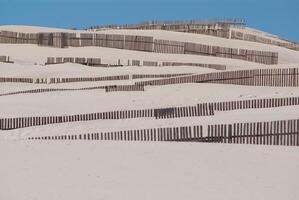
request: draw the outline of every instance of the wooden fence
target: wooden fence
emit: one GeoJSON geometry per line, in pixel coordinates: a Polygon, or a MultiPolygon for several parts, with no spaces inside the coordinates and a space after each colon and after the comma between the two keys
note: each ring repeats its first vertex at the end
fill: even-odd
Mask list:
{"type": "Polygon", "coordinates": [[[95,34],[95,46],[111,48],[124,49],[125,45],[125,37],[124,35],[108,34],[95,34]]]}
{"type": "Polygon", "coordinates": [[[239,27],[243,28],[245,26],[245,22],[241,20],[237,20],[238,23],[230,23],[232,22],[227,23],[223,21],[213,22],[196,23],[192,20],[190,21],[185,21],[173,23],[174,22],[161,22],[157,23],[154,21],[140,24],[130,25],[117,25],[101,26],[103,27],[97,26],[91,27],[91,29],[101,29],[109,27],[109,29],[117,29],[121,28],[126,29],[149,30],[163,30],[179,32],[183,32],[199,34],[211,35],[211,36],[234,39],[249,41],[256,42],[273,45],[280,46],[299,51],[299,44],[284,39],[280,39],[284,41],[281,42],[264,37],[253,34],[245,33],[235,30],[230,29],[234,27],[239,27]]]}
{"type": "Polygon", "coordinates": [[[11,61],[9,56],[0,56],[0,62],[9,63],[13,63],[13,61],[11,61]]]}
{"type": "Polygon", "coordinates": [[[262,43],[267,44],[284,47],[290,49],[298,51],[299,49],[299,44],[292,42],[287,41],[283,42],[280,42],[276,40],[271,40],[271,39],[256,35],[247,33],[239,32],[241,31],[235,31],[233,30],[232,29],[230,38],[233,39],[249,41],[254,42],[262,43]]]}
{"type": "Polygon", "coordinates": [[[4,93],[0,94],[0,97],[3,96],[17,95],[24,94],[32,94],[49,92],[72,91],[92,90],[103,90],[106,92],[123,92],[140,91],[144,91],[144,86],[140,85],[110,85],[106,86],[97,86],[93,87],[75,88],[43,88],[35,89],[20,91],[4,93]]]}
{"type": "Polygon", "coordinates": [[[154,41],[153,37],[145,36],[140,36],[126,35],[125,38],[125,45],[124,49],[140,51],[152,52],[153,50],[154,44],[153,40],[154,41]]]}
{"type": "Polygon", "coordinates": [[[4,77],[0,77],[0,82],[8,82],[13,83],[11,82],[22,83],[33,83],[34,81],[34,79],[32,78],[16,78],[4,77]]]}
{"type": "Polygon", "coordinates": [[[45,64],[45,65],[56,64],[69,63],[73,63],[85,65],[89,66],[106,67],[119,67],[123,66],[120,61],[120,59],[118,59],[118,62],[114,64],[106,63],[102,63],[101,58],[93,58],[75,57],[47,57],[47,61],[45,64]]]}
{"type": "Polygon", "coordinates": [[[108,92],[114,92],[129,91],[144,91],[144,86],[140,85],[111,85],[109,86],[105,86],[105,91],[108,92]]]}
{"type": "MultiPolygon", "coordinates": [[[[125,49],[161,53],[187,54],[213,56],[238,59],[265,64],[278,64],[278,53],[273,52],[259,51],[212,46],[194,43],[154,39],[153,37],[145,36],[118,35],[108,34],[81,33],[78,39],[74,38],[76,34],[60,33],[36,33],[36,44],[43,46],[49,46],[61,48],[68,47],[74,43],[74,47],[83,46],[95,46],[111,48],[125,49]]],[[[7,43],[18,43],[18,39],[19,33],[3,31],[0,34],[0,42],[7,43]]],[[[32,41],[25,41],[21,39],[22,43],[28,43],[32,41]]]]}
{"type": "Polygon", "coordinates": [[[129,80],[131,76],[127,75],[118,75],[116,76],[112,76],[94,77],[80,77],[64,78],[60,78],[56,77],[52,78],[36,78],[34,82],[36,84],[53,84],[64,83],[83,82],[88,82],[107,81],[112,81],[125,80],[129,80]]]}
{"type": "Polygon", "coordinates": [[[215,111],[226,111],[240,109],[248,109],[271,108],[286,106],[290,106],[299,105],[299,97],[286,97],[284,98],[257,99],[234,101],[201,103],[194,106],[169,107],[163,108],[157,108],[134,110],[122,110],[97,113],[82,114],[67,116],[57,116],[35,117],[12,118],[0,119],[0,129],[5,130],[21,128],[33,126],[38,126],[57,123],[62,123],[80,121],[101,120],[99,119],[112,120],[122,119],[143,118],[166,119],[171,118],[192,117],[207,116],[211,116],[215,114],[215,111]]]}
{"type": "Polygon", "coordinates": [[[299,146],[299,119],[293,120],[287,120],[264,122],[236,123],[232,124],[226,124],[208,125],[208,134],[205,140],[209,142],[224,143],[251,144],[274,145],[299,146]]]}
{"type": "Polygon", "coordinates": [[[32,117],[28,117],[10,118],[0,119],[0,130],[6,130],[22,128],[36,126],[40,126],[50,124],[63,123],[80,121],[103,120],[131,119],[136,118],[152,118],[156,119],[169,118],[175,118],[197,116],[209,116],[214,114],[214,110],[206,103],[200,105],[194,106],[177,107],[167,108],[157,108],[134,110],[124,110],[114,111],[95,113],[84,114],[57,116],[32,117]]]}
{"type": "Polygon", "coordinates": [[[213,46],[206,45],[186,42],[185,45],[185,54],[199,55],[220,57],[237,59],[254,62],[265,64],[269,65],[278,64],[278,53],[272,52],[261,51],[251,50],[232,48],[213,46]]]}
{"type": "MultiPolygon", "coordinates": [[[[143,66],[158,66],[158,62],[156,61],[143,61],[143,66]]],[[[140,62],[141,63],[140,61],[139,65],[136,66],[140,66],[140,62]]],[[[132,61],[132,63],[133,63],[133,62],[132,61]]],[[[138,64],[138,63],[137,62],[137,64],[138,64]]]]}
{"type": "Polygon", "coordinates": [[[124,141],[189,141],[196,140],[202,138],[203,129],[202,126],[187,126],[183,127],[176,127],[158,128],[146,129],[128,130],[109,132],[93,133],[73,135],[56,135],[52,136],[30,137],[27,139],[31,140],[101,140],[124,141]]]}
{"type": "Polygon", "coordinates": [[[73,91],[91,90],[98,90],[100,89],[105,90],[105,86],[96,86],[94,87],[76,88],[45,88],[35,89],[20,91],[6,93],[0,94],[0,96],[21,95],[19,94],[30,94],[43,93],[50,92],[73,91]]]}
{"type": "Polygon", "coordinates": [[[184,43],[182,42],[173,41],[165,40],[161,40],[155,39],[154,44],[154,52],[157,53],[177,54],[185,54],[185,50],[184,43]]]}
{"type": "MultiPolygon", "coordinates": [[[[121,59],[117,59],[117,64],[113,64],[103,63],[101,62],[102,58],[98,58],[70,57],[47,57],[47,61],[46,61],[45,65],[56,64],[60,64],[68,62],[71,63],[75,63],[90,66],[95,66],[112,67],[123,66],[125,65],[121,64],[121,59]]],[[[165,62],[151,61],[145,60],[143,61],[134,59],[132,60],[128,60],[128,62],[127,66],[156,66],[154,67],[161,66],[191,66],[198,67],[209,68],[217,70],[226,70],[226,65],[214,64],[193,63],[181,62],[165,62]]]]}
{"type": "Polygon", "coordinates": [[[90,133],[86,134],[68,135],[37,136],[27,138],[30,140],[105,140],[128,141],[174,141],[197,142],[220,143],[248,144],[267,145],[299,146],[299,122],[298,118],[293,120],[270,121],[266,122],[256,122],[242,123],[226,124],[208,125],[206,132],[201,125],[180,127],[160,128],[129,130],[114,131],[110,132],[90,133]]]}
{"type": "Polygon", "coordinates": [[[134,74],[132,75],[132,79],[136,79],[151,78],[166,78],[173,77],[184,76],[193,74],[191,73],[184,73],[182,74],[134,74]]]}
{"type": "Polygon", "coordinates": [[[162,62],[162,66],[193,66],[198,67],[209,68],[217,70],[226,70],[226,65],[214,64],[207,64],[197,63],[193,63],[177,62],[162,62]]]}
{"type": "Polygon", "coordinates": [[[234,71],[216,72],[204,74],[199,74],[181,77],[175,77],[156,80],[152,80],[135,82],[136,85],[165,85],[174,84],[197,83],[207,83],[230,84],[242,85],[253,86],[260,86],[283,87],[299,87],[299,73],[298,68],[285,68],[283,69],[265,69],[243,70],[234,71]]]}
{"type": "Polygon", "coordinates": [[[94,26],[89,29],[108,29],[106,28],[113,29],[126,29],[149,30],[162,30],[180,32],[184,32],[202,34],[210,35],[220,37],[229,38],[230,32],[230,27],[243,27],[246,25],[244,20],[240,20],[227,20],[211,21],[203,20],[197,21],[199,20],[181,21],[161,21],[159,22],[155,21],[151,21],[144,23],[129,25],[128,24],[124,25],[120,25],[98,26],[94,26]]]}

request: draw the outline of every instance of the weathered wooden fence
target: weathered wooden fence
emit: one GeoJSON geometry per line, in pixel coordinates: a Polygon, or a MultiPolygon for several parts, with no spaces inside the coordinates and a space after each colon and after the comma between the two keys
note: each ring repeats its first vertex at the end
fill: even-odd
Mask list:
{"type": "Polygon", "coordinates": [[[299,146],[299,122],[298,118],[293,120],[268,121],[266,122],[254,122],[242,123],[226,124],[208,125],[207,131],[203,131],[203,125],[193,126],[162,128],[143,129],[131,130],[126,130],[107,132],[93,133],[70,135],[37,136],[27,138],[30,140],[99,140],[132,141],[156,141],[197,142],[220,143],[245,144],[268,145],[299,146]]]}
{"type": "Polygon", "coordinates": [[[6,130],[22,128],[34,126],[40,126],[50,124],[63,123],[80,121],[103,120],[131,119],[136,118],[152,118],[156,119],[169,118],[175,118],[197,116],[209,116],[215,114],[212,108],[206,103],[195,106],[176,107],[170,108],[157,108],[134,110],[123,110],[93,113],[84,114],[57,116],[32,117],[28,117],[10,118],[0,119],[0,130],[6,130]]]}
{"type": "MultiPolygon", "coordinates": [[[[75,47],[82,46],[97,46],[102,47],[124,49],[141,51],[161,53],[184,54],[189,54],[211,56],[231,58],[266,64],[278,64],[278,53],[274,52],[259,51],[243,49],[229,48],[216,46],[212,46],[194,43],[165,40],[156,39],[148,36],[141,36],[109,34],[85,33],[81,33],[76,40],[77,34],[67,33],[36,33],[35,37],[37,41],[33,43],[43,46],[48,46],[60,48],[68,47],[74,44],[75,47]]],[[[20,34],[15,32],[1,31],[0,34],[0,43],[17,43],[22,40],[21,44],[33,42],[31,40],[25,41],[26,36],[20,40],[18,39],[20,34]]]]}
{"type": "Polygon", "coordinates": [[[249,144],[275,145],[299,146],[299,119],[293,120],[287,120],[264,122],[255,122],[243,123],[225,124],[209,125],[206,140],[207,142],[226,143],[249,144]]]}
{"type": "Polygon", "coordinates": [[[55,77],[51,78],[38,78],[34,79],[34,83],[37,84],[53,84],[64,83],[83,82],[89,82],[108,81],[113,81],[124,80],[128,80],[130,79],[130,75],[117,75],[115,76],[111,76],[93,77],[74,77],[66,78],[68,77],[62,78],[55,77]]]}
{"type": "Polygon", "coordinates": [[[96,58],[72,57],[48,57],[46,62],[45,65],[56,64],[69,63],[73,63],[85,65],[89,66],[106,67],[118,67],[123,66],[120,61],[120,59],[118,59],[118,62],[113,64],[109,63],[102,63],[102,62],[101,58],[96,58]]]}
{"type": "MultiPolygon", "coordinates": [[[[156,61],[143,61],[143,66],[158,66],[158,62],[156,61]]],[[[140,62],[141,63],[140,61],[139,65],[136,66],[140,66],[140,62]]],[[[133,63],[133,62],[132,61],[132,63],[133,63]]]]}
{"type": "Polygon", "coordinates": [[[13,63],[13,61],[11,61],[9,56],[0,56],[0,62],[9,63],[13,63]]]}
{"type": "Polygon", "coordinates": [[[126,29],[149,30],[163,30],[179,32],[184,32],[202,34],[210,35],[220,37],[229,38],[230,27],[244,27],[246,24],[244,20],[235,19],[233,20],[219,20],[215,21],[207,20],[200,20],[178,21],[151,21],[143,23],[128,25],[130,24],[122,25],[95,26],[89,28],[92,29],[108,29],[106,28],[113,29],[126,29]]]}
{"type": "Polygon", "coordinates": [[[137,85],[165,85],[174,84],[197,83],[207,83],[230,84],[242,85],[253,86],[260,86],[283,87],[299,87],[299,72],[298,68],[284,68],[282,69],[265,69],[243,70],[233,71],[217,72],[179,77],[175,77],[155,80],[141,81],[134,83],[137,85]]]}
{"type": "Polygon", "coordinates": [[[134,74],[132,75],[132,79],[136,79],[151,78],[166,78],[173,77],[184,76],[193,74],[191,73],[183,73],[181,74],[134,74]]]}
{"type": "Polygon", "coordinates": [[[30,137],[27,139],[31,140],[101,140],[124,141],[190,141],[197,140],[204,137],[202,136],[203,130],[202,126],[187,126],[183,127],[177,127],[157,128],[147,129],[127,130],[110,132],[92,133],[72,135],[56,135],[52,136],[30,137]]]}
{"type": "Polygon", "coordinates": [[[197,63],[193,63],[177,62],[162,62],[162,66],[193,66],[198,67],[209,68],[219,70],[226,70],[226,65],[214,64],[207,64],[197,63]]]}
{"type": "Polygon", "coordinates": [[[292,42],[284,39],[283,38],[281,42],[261,36],[253,34],[246,33],[236,30],[231,29],[235,27],[239,27],[243,28],[246,25],[244,21],[240,20],[232,20],[235,22],[226,22],[222,21],[214,22],[194,23],[194,19],[190,21],[172,22],[160,22],[158,23],[155,21],[139,24],[129,25],[121,25],[113,26],[113,25],[98,27],[100,26],[91,27],[91,29],[101,29],[109,27],[109,28],[116,29],[122,28],[125,29],[150,30],[163,30],[179,32],[183,32],[199,34],[211,35],[211,36],[242,40],[274,45],[283,47],[295,50],[299,50],[299,46],[296,42],[292,42]]]}
{"type": "Polygon", "coordinates": [[[144,91],[144,86],[140,85],[111,85],[109,86],[105,86],[105,91],[108,92],[113,92],[128,91],[144,91]]]}
{"type": "Polygon", "coordinates": [[[152,52],[154,47],[154,39],[153,37],[145,36],[138,36],[126,35],[125,38],[125,42],[124,40],[125,45],[124,49],[133,50],[141,51],[152,52]]]}
{"type": "Polygon", "coordinates": [[[167,40],[161,40],[155,39],[154,44],[154,52],[159,53],[177,54],[185,54],[185,49],[184,42],[171,41],[167,40]]]}
{"type": "Polygon", "coordinates": [[[23,94],[33,94],[40,93],[53,92],[57,92],[74,91],[91,90],[105,90],[105,86],[95,86],[97,87],[93,87],[77,88],[43,88],[27,90],[21,91],[11,92],[0,94],[0,96],[18,95],[23,94]]]}
{"type": "Polygon", "coordinates": [[[272,40],[268,38],[252,34],[240,32],[240,31],[231,30],[231,34],[230,38],[232,39],[243,40],[248,41],[261,43],[268,44],[285,47],[286,48],[299,51],[299,44],[292,42],[287,41],[281,42],[276,40],[272,40]]]}
{"type": "Polygon", "coordinates": [[[284,98],[254,99],[247,100],[233,101],[217,102],[201,103],[194,106],[169,107],[163,108],[157,108],[134,110],[122,110],[97,113],[82,114],[67,116],[56,116],[34,117],[10,118],[0,119],[0,129],[6,130],[13,129],[28,127],[33,126],[38,126],[50,124],[71,122],[80,121],[101,120],[99,119],[110,120],[139,118],[169,119],[167,118],[195,117],[202,116],[211,116],[215,114],[215,111],[225,111],[241,109],[248,109],[271,108],[286,106],[290,106],[299,105],[299,97],[286,97],[284,98]]]}
{"type": "Polygon", "coordinates": [[[26,83],[33,83],[34,81],[34,79],[32,78],[21,78],[5,77],[0,77],[0,82],[9,82],[13,83],[11,82],[26,83]]]}
{"type": "MultiPolygon", "coordinates": [[[[124,65],[121,61],[121,59],[117,59],[117,64],[115,61],[115,64],[103,63],[101,62],[102,58],[98,58],[70,57],[47,57],[47,61],[46,61],[45,65],[55,64],[70,63],[75,63],[90,66],[96,66],[111,67],[124,66],[124,65]]],[[[125,64],[128,66],[160,66],[190,66],[208,68],[219,70],[226,70],[226,65],[214,64],[193,63],[181,62],[165,62],[151,61],[145,60],[143,61],[134,59],[132,60],[127,59],[128,63],[125,64]]]]}

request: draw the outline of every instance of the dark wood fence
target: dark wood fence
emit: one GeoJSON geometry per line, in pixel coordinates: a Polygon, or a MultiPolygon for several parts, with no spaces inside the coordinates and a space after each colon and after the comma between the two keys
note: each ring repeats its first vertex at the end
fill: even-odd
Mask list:
{"type": "Polygon", "coordinates": [[[118,59],[118,63],[116,64],[102,63],[102,62],[101,58],[96,58],[72,57],[48,57],[46,62],[45,65],[56,64],[69,63],[73,63],[85,65],[89,66],[106,67],[119,67],[124,66],[120,63],[120,59],[118,59]]]}
{"type": "Polygon", "coordinates": [[[176,127],[158,128],[146,129],[128,130],[109,132],[93,133],[73,135],[58,135],[52,136],[30,137],[27,139],[31,140],[101,140],[124,141],[191,141],[198,140],[203,137],[203,130],[202,126],[187,126],[183,127],[176,127]]]}
{"type": "Polygon", "coordinates": [[[274,108],[275,107],[290,106],[299,105],[299,97],[286,97],[284,98],[256,99],[235,101],[217,102],[201,103],[194,106],[167,107],[165,108],[157,108],[134,110],[122,110],[97,113],[82,114],[67,116],[55,116],[33,117],[14,118],[10,118],[0,119],[0,129],[6,130],[13,129],[28,127],[33,126],[38,126],[56,123],[61,123],[78,121],[101,120],[99,119],[110,120],[124,119],[141,118],[150,118],[161,119],[176,118],[187,117],[210,116],[214,115],[216,111],[224,111],[242,109],[274,108]]]}
{"type": "Polygon", "coordinates": [[[70,135],[58,135],[29,137],[28,140],[100,140],[133,141],[156,141],[197,142],[220,143],[243,144],[270,145],[299,146],[299,122],[298,118],[293,120],[268,121],[266,122],[254,122],[242,123],[226,124],[208,125],[206,132],[201,125],[195,126],[176,127],[164,128],[141,129],[133,130],[126,130],[107,132],[70,135]]]}
{"type": "Polygon", "coordinates": [[[285,68],[283,69],[265,69],[243,70],[234,71],[216,72],[203,74],[199,74],[181,77],[175,77],[156,80],[141,81],[134,83],[137,85],[165,85],[174,84],[197,83],[207,83],[230,84],[242,85],[253,86],[260,86],[283,87],[299,87],[299,73],[298,68],[285,68]]]}
{"type": "MultiPolygon", "coordinates": [[[[60,48],[68,47],[73,44],[75,47],[82,46],[97,46],[102,47],[124,49],[141,51],[161,53],[187,54],[211,56],[231,58],[266,64],[278,64],[278,53],[274,52],[260,51],[213,46],[194,43],[155,39],[153,37],[145,36],[121,35],[90,33],[81,33],[78,38],[72,38],[78,35],[77,34],[67,33],[36,33],[35,37],[37,41],[33,43],[43,46],[48,46],[60,48]],[[77,40],[80,42],[73,42],[77,40]]],[[[19,34],[15,32],[1,31],[0,34],[0,42],[5,43],[18,43],[19,34]]],[[[30,40],[26,41],[21,39],[22,43],[28,43],[33,42],[30,40]]]]}
{"type": "Polygon", "coordinates": [[[0,62],[9,63],[13,63],[13,61],[11,61],[9,56],[0,56],[0,62]]]}
{"type": "Polygon", "coordinates": [[[258,99],[254,99],[244,100],[234,101],[216,102],[210,103],[210,106],[216,111],[227,111],[231,110],[248,109],[268,108],[287,106],[299,105],[299,97],[283,97],[281,98],[276,98],[258,99]]]}
{"type": "Polygon", "coordinates": [[[136,79],[151,78],[166,78],[173,77],[184,76],[193,74],[191,73],[184,73],[182,74],[134,74],[132,75],[132,79],[136,79]]]}
{"type": "Polygon", "coordinates": [[[161,40],[155,39],[154,44],[154,52],[159,53],[177,54],[184,54],[186,53],[185,50],[184,42],[171,41],[167,40],[161,40]]]}
{"type": "Polygon", "coordinates": [[[133,50],[141,51],[152,52],[154,47],[154,39],[153,37],[145,36],[140,36],[126,35],[125,38],[125,45],[124,49],[133,50]]]}
{"type": "Polygon", "coordinates": [[[155,21],[139,24],[129,25],[117,25],[101,26],[103,27],[97,26],[91,27],[91,29],[101,29],[109,27],[109,28],[116,29],[122,28],[125,29],[150,30],[163,30],[179,32],[183,32],[199,34],[211,35],[211,36],[242,40],[256,42],[273,45],[280,46],[298,51],[299,47],[298,43],[279,38],[282,42],[253,34],[245,33],[235,30],[231,30],[231,28],[236,27],[245,27],[245,22],[241,20],[233,20],[233,23],[229,22],[228,23],[223,21],[213,22],[194,23],[194,19],[190,21],[172,22],[160,22],[158,23],[155,21]]]}
{"type": "Polygon", "coordinates": [[[105,91],[108,92],[113,92],[128,91],[144,91],[144,86],[140,85],[111,85],[109,86],[105,86],[105,91]]]}
{"type": "Polygon", "coordinates": [[[0,77],[0,82],[9,82],[13,83],[11,82],[26,83],[33,83],[34,81],[34,79],[32,78],[21,78],[5,77],[0,77]]]}
{"type": "Polygon", "coordinates": [[[35,89],[20,91],[5,93],[0,94],[0,96],[18,95],[23,94],[32,94],[50,92],[55,92],[64,91],[62,92],[69,91],[73,91],[92,90],[105,90],[105,92],[123,92],[140,91],[144,91],[144,86],[140,85],[109,85],[107,86],[97,86],[93,87],[75,88],[43,88],[35,89]]]}
{"type": "Polygon", "coordinates": [[[225,38],[229,38],[230,32],[230,27],[244,27],[246,24],[244,20],[235,19],[233,20],[200,20],[178,21],[150,21],[137,24],[116,25],[100,26],[94,26],[89,29],[108,29],[106,28],[113,29],[127,29],[148,30],[162,30],[180,32],[184,32],[202,34],[210,35],[225,38]]]}
{"type": "MultiPolygon", "coordinates": [[[[98,58],[70,57],[48,57],[46,62],[45,65],[55,64],[70,63],[75,63],[90,66],[114,67],[119,66],[123,66],[123,63],[122,65],[120,59],[118,59],[118,64],[113,64],[103,63],[101,62],[102,58],[98,58]]],[[[154,67],[161,66],[190,66],[208,68],[219,70],[226,70],[226,65],[214,64],[193,63],[181,62],[163,62],[159,63],[158,61],[151,61],[145,60],[143,61],[134,59],[132,60],[128,60],[127,66],[156,66],[154,67]]]]}
{"type": "Polygon", "coordinates": [[[236,123],[232,124],[226,124],[208,125],[208,135],[206,139],[208,142],[225,143],[250,144],[275,145],[299,146],[299,119],[293,120],[287,120],[264,122],[236,123]]]}
{"type": "Polygon", "coordinates": [[[115,81],[124,80],[128,80],[130,79],[130,75],[118,75],[116,76],[112,76],[94,77],[80,77],[64,78],[60,78],[56,77],[52,78],[36,78],[34,82],[36,84],[53,84],[64,83],[83,82],[89,82],[108,81],[115,81]]]}
{"type": "Polygon", "coordinates": [[[6,93],[0,94],[0,96],[18,95],[23,94],[34,94],[38,93],[53,92],[57,92],[74,91],[91,90],[105,90],[105,86],[95,86],[97,87],[93,87],[77,88],[43,88],[35,89],[20,91],[6,93]]]}
{"type": "Polygon", "coordinates": [[[214,64],[207,64],[197,63],[193,63],[177,62],[162,62],[162,66],[193,66],[198,67],[209,68],[219,70],[226,70],[226,65],[214,64]]]}
{"type": "Polygon", "coordinates": [[[6,130],[22,128],[34,126],[40,126],[50,124],[63,123],[80,121],[103,120],[131,119],[136,118],[152,118],[156,119],[169,118],[175,118],[197,116],[206,116],[213,115],[214,113],[213,109],[206,103],[200,105],[194,106],[177,107],[169,108],[156,108],[136,110],[123,110],[113,111],[94,113],[83,114],[58,116],[30,117],[8,118],[0,119],[0,130],[6,130]],[[171,112],[165,112],[166,109],[171,109],[171,112]]]}
{"type": "MultiPolygon", "coordinates": [[[[274,45],[283,47],[294,50],[298,51],[299,49],[299,44],[285,40],[286,41],[282,42],[276,40],[272,40],[268,38],[252,34],[240,32],[241,31],[236,31],[232,30],[231,33],[231,39],[243,40],[248,41],[261,43],[274,45]]],[[[283,40],[282,38],[281,40],[283,40]]]]}

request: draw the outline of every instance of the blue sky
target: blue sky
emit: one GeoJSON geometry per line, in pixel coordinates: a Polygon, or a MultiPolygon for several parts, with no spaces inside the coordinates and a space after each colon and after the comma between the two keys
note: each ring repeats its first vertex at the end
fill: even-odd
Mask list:
{"type": "Polygon", "coordinates": [[[81,28],[87,27],[92,25],[133,23],[150,20],[208,19],[223,18],[241,18],[245,19],[250,27],[256,28],[299,42],[299,27],[298,23],[299,17],[299,0],[0,0],[0,24],[37,25],[42,26],[61,27],[70,28],[74,27],[81,28]]]}

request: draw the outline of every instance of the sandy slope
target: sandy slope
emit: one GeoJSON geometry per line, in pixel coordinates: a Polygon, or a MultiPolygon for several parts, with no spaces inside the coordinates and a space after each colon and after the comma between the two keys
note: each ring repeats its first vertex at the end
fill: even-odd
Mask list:
{"type": "Polygon", "coordinates": [[[78,199],[122,199],[126,200],[137,199],[191,199],[189,200],[202,198],[212,200],[228,199],[233,200],[247,200],[282,199],[295,200],[299,198],[297,178],[299,163],[298,148],[272,147],[235,145],[167,143],[134,143],[62,142],[28,142],[16,141],[6,142],[0,141],[0,156],[2,161],[0,167],[0,198],[7,200],[20,199],[24,200],[41,199],[45,200],[78,199]]]}
{"type": "Polygon", "coordinates": [[[210,84],[185,84],[181,85],[169,85],[160,87],[147,87],[145,92],[118,92],[106,93],[100,90],[82,91],[56,92],[32,94],[24,94],[8,96],[4,96],[0,98],[0,105],[7,105],[1,109],[0,117],[26,116],[30,115],[65,114],[73,114],[93,112],[97,111],[99,112],[126,109],[135,109],[187,105],[194,105],[200,102],[206,102],[262,98],[299,96],[299,91],[292,88],[259,87],[226,85],[210,84]]]}

